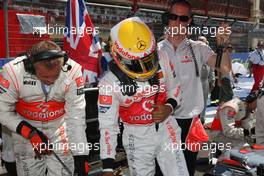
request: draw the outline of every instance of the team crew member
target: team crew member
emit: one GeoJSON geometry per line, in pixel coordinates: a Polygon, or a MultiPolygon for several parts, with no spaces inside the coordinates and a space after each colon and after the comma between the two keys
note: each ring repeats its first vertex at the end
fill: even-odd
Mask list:
{"type": "Polygon", "coordinates": [[[264,41],[259,41],[258,40],[257,49],[250,54],[249,59],[249,66],[248,66],[250,70],[253,74],[254,80],[255,81],[253,86],[251,92],[256,91],[259,89],[260,82],[262,81],[264,74],[264,41]]]}
{"type": "Polygon", "coordinates": [[[249,100],[243,101],[238,98],[235,98],[225,103],[220,107],[214,120],[211,127],[212,136],[212,141],[216,142],[225,143],[225,144],[230,143],[231,147],[239,146],[241,143],[241,146],[247,143],[253,143],[255,138],[255,126],[256,120],[253,112],[255,109],[254,105],[255,101],[249,100]],[[212,133],[217,132],[217,135],[212,133]]]}
{"type": "MultiPolygon", "coordinates": [[[[189,132],[190,127],[194,118],[198,116],[202,112],[204,104],[202,87],[200,78],[202,65],[206,64],[214,68],[216,61],[216,56],[209,46],[199,41],[193,41],[187,38],[187,34],[182,34],[179,32],[175,35],[175,31],[184,31],[180,28],[187,28],[191,22],[191,6],[189,2],[184,0],[177,1],[174,1],[171,6],[169,12],[165,13],[163,17],[164,23],[169,31],[165,30],[166,34],[169,37],[159,43],[159,51],[163,54],[169,57],[175,68],[176,74],[180,77],[181,83],[183,101],[181,107],[174,112],[178,123],[182,130],[181,136],[184,143],[189,132]]],[[[184,150],[184,153],[188,169],[191,176],[194,176],[196,159],[198,152],[188,150],[184,150]]],[[[230,70],[229,59],[229,54],[224,51],[221,64],[221,71],[228,74],[230,70]]],[[[217,35],[217,43],[226,43],[229,37],[228,33],[232,31],[228,31],[227,25],[224,22],[222,25],[224,30],[223,35],[217,35]]]]}
{"type": "Polygon", "coordinates": [[[85,102],[84,95],[77,95],[77,90],[83,86],[83,80],[81,72],[81,66],[67,57],[67,55],[54,42],[48,41],[44,41],[33,46],[29,57],[25,59],[19,57],[8,63],[3,68],[2,75],[0,75],[0,86],[1,90],[0,99],[0,120],[1,124],[7,127],[12,133],[18,175],[25,176],[25,175],[32,176],[39,175],[39,176],[50,175],[54,176],[69,175],[74,171],[80,175],[86,175],[88,149],[78,147],[78,144],[87,145],[85,130],[85,102]],[[64,162],[68,169],[59,162],[54,153],[64,162]]]}
{"type": "Polygon", "coordinates": [[[156,158],[164,175],[169,176],[182,176],[189,175],[187,169],[183,154],[179,147],[180,141],[180,129],[171,114],[180,102],[180,88],[173,68],[166,56],[156,52],[156,44],[154,36],[148,27],[138,17],[132,17],[122,21],[111,29],[110,35],[112,40],[111,53],[114,59],[110,64],[110,71],[101,80],[99,84],[99,95],[98,106],[99,110],[100,144],[100,155],[103,162],[103,166],[104,176],[109,176],[113,175],[113,166],[116,153],[115,149],[117,144],[117,135],[119,131],[118,121],[119,117],[124,124],[123,139],[123,143],[127,156],[130,173],[131,176],[153,176],[155,173],[155,158],[156,158]]]}

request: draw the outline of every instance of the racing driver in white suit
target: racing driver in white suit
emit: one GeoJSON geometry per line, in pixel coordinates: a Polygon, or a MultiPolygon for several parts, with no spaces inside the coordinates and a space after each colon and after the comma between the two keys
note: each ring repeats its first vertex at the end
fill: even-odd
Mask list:
{"type": "Polygon", "coordinates": [[[87,145],[85,130],[86,126],[85,121],[85,102],[84,95],[78,95],[76,91],[84,85],[81,73],[81,66],[72,60],[67,58],[65,52],[61,51],[60,47],[53,42],[49,41],[43,41],[33,46],[30,55],[26,60],[20,57],[4,65],[2,73],[0,76],[0,123],[12,131],[12,135],[18,175],[25,176],[41,176],[46,175],[53,176],[72,175],[74,171],[79,175],[85,175],[88,167],[87,162],[88,151],[86,147],[81,148],[77,145],[87,145]],[[54,153],[62,160],[66,167],[57,159],[54,153]]]}
{"type": "Polygon", "coordinates": [[[225,103],[218,109],[217,114],[212,123],[211,129],[209,132],[210,136],[213,141],[226,144],[229,143],[230,147],[242,146],[247,143],[251,144],[254,143],[255,137],[255,126],[256,120],[255,115],[256,114],[252,113],[255,109],[254,105],[254,101],[250,100],[248,95],[247,100],[243,101],[238,98],[237,97],[225,103]]]}
{"type": "Polygon", "coordinates": [[[117,137],[119,130],[118,122],[119,118],[124,124],[123,139],[123,143],[127,156],[130,173],[131,176],[153,176],[155,173],[155,159],[156,157],[162,172],[166,176],[189,176],[183,153],[180,149],[180,130],[174,118],[170,115],[180,102],[180,87],[177,80],[174,69],[170,63],[168,58],[156,52],[156,44],[155,39],[151,31],[141,19],[137,17],[132,17],[122,21],[112,28],[110,33],[111,41],[111,53],[114,60],[109,63],[110,71],[100,80],[98,104],[99,111],[100,143],[100,154],[103,164],[103,168],[104,176],[112,176],[114,160],[116,155],[117,137]]]}

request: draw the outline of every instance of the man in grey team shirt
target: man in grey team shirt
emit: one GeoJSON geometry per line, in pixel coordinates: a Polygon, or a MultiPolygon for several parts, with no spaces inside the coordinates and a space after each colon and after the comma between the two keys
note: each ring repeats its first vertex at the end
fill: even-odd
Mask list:
{"type": "MultiPolygon", "coordinates": [[[[158,50],[165,55],[170,58],[175,68],[176,74],[178,74],[181,80],[182,99],[182,104],[180,108],[176,110],[174,114],[179,125],[182,129],[181,138],[182,142],[186,141],[193,118],[199,116],[203,109],[204,105],[202,86],[200,78],[202,64],[206,64],[213,68],[214,68],[216,61],[216,55],[209,46],[201,42],[192,41],[187,38],[187,34],[181,34],[173,35],[172,31],[177,27],[179,32],[180,27],[187,27],[191,22],[191,6],[189,2],[185,0],[179,0],[173,2],[167,15],[168,24],[166,29],[170,29],[169,34],[167,31],[168,38],[160,42],[158,46],[158,50]]],[[[195,164],[198,152],[192,151],[185,149],[184,153],[188,169],[190,176],[193,176],[195,171],[195,164]]],[[[221,42],[225,44],[228,40],[231,32],[226,23],[221,23],[222,31],[221,29],[222,34],[217,34],[217,42],[219,46],[221,42]]],[[[230,55],[224,51],[220,68],[222,73],[229,73],[230,69],[229,60],[230,55]]]]}

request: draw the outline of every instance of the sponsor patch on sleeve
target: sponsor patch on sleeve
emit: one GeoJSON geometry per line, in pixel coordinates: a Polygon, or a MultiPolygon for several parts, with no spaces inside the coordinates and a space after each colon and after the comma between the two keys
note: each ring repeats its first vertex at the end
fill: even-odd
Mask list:
{"type": "Polygon", "coordinates": [[[174,71],[174,66],[171,61],[169,62],[171,70],[174,71]]]}
{"type": "Polygon", "coordinates": [[[10,85],[9,81],[5,79],[4,78],[1,74],[0,77],[0,86],[4,88],[8,89],[10,85]]]}
{"type": "Polygon", "coordinates": [[[99,112],[102,113],[106,113],[110,108],[111,107],[99,106],[99,112]]]}
{"type": "Polygon", "coordinates": [[[84,78],[83,77],[79,77],[75,79],[76,84],[78,88],[84,86],[84,78]]]}
{"type": "Polygon", "coordinates": [[[179,89],[181,89],[180,86],[177,86],[174,96],[177,97],[179,96],[181,90],[179,89]]]}
{"type": "Polygon", "coordinates": [[[99,98],[99,103],[105,105],[111,105],[112,103],[112,96],[106,95],[100,95],[99,98]]]}
{"type": "Polygon", "coordinates": [[[158,75],[158,79],[162,79],[164,76],[163,77],[163,72],[161,71],[157,73],[158,75]]]}
{"type": "Polygon", "coordinates": [[[174,78],[176,77],[176,73],[174,68],[174,64],[173,66],[172,62],[168,63],[170,64],[170,68],[174,78]]]}

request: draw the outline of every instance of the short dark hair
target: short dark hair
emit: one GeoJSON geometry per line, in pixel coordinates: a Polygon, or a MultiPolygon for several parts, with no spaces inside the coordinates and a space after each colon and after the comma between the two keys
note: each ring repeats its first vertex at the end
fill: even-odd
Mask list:
{"type": "Polygon", "coordinates": [[[61,49],[55,42],[51,41],[47,40],[49,41],[42,41],[38,43],[33,46],[30,52],[30,55],[34,55],[38,53],[47,51],[52,50],[56,50],[61,51],[61,49]]]}
{"type": "Polygon", "coordinates": [[[183,5],[189,8],[191,14],[192,7],[189,1],[185,0],[171,0],[170,5],[170,9],[175,5],[183,5]]]}

